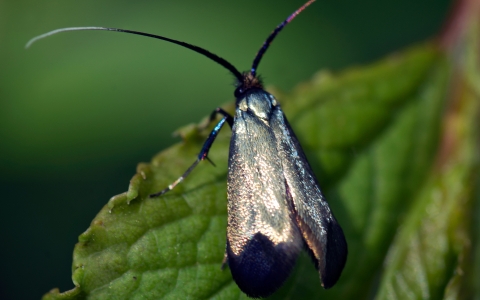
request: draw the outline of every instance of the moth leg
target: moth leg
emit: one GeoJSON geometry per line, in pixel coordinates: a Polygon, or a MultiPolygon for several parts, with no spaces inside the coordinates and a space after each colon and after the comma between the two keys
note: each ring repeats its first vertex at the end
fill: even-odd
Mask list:
{"type": "Polygon", "coordinates": [[[163,190],[157,193],[152,194],[148,197],[152,198],[155,197],[160,196],[171,190],[178,184],[184,180],[198,164],[201,161],[206,159],[210,161],[207,156],[210,149],[219,132],[225,123],[226,121],[231,127],[233,124],[233,117],[220,108],[217,108],[212,115],[215,116],[217,112],[225,116],[217,123],[217,124],[211,132],[209,136],[203,145],[202,149],[198,155],[197,160],[186,170],[184,174],[163,190]]]}
{"type": "MultiPolygon", "coordinates": [[[[215,119],[218,113],[224,116],[224,118],[227,118],[226,121],[229,125],[232,130],[233,126],[233,117],[227,112],[221,108],[219,107],[217,107],[210,115],[208,123],[204,126],[201,127],[201,129],[204,129],[208,127],[215,119]]],[[[212,160],[211,161],[207,155],[205,158],[206,159],[214,166],[216,166],[214,162],[212,160]]]]}
{"type": "Polygon", "coordinates": [[[219,107],[217,107],[211,114],[209,118],[208,123],[204,126],[201,127],[201,129],[204,129],[208,127],[215,119],[218,113],[219,114],[220,114],[227,118],[227,120],[226,120],[230,127],[231,129],[233,126],[233,117],[228,113],[226,111],[219,107]]]}

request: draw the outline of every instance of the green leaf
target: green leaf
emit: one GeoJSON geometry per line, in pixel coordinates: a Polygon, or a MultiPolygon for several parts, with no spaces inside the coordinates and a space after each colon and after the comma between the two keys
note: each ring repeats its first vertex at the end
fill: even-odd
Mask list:
{"type": "MultiPolygon", "coordinates": [[[[349,251],[346,267],[338,284],[328,291],[322,290],[316,270],[306,255],[301,256],[293,273],[287,282],[272,298],[277,299],[292,298],[359,299],[374,295],[380,278],[379,298],[389,298],[393,295],[436,299],[438,295],[455,294],[461,281],[454,273],[469,235],[466,213],[473,192],[469,189],[475,163],[473,133],[465,129],[472,125],[479,101],[469,100],[459,115],[464,123],[457,152],[440,166],[434,164],[440,145],[450,65],[436,43],[426,43],[393,55],[367,67],[352,68],[336,76],[323,71],[288,95],[273,91],[281,104],[306,153],[333,210],[346,235],[349,251]],[[388,251],[390,251],[384,273],[379,276],[388,251]],[[421,270],[415,269],[418,262],[425,267],[421,270]]],[[[127,192],[113,197],[94,219],[86,232],[81,235],[74,251],[73,270],[74,289],[63,293],[53,289],[43,299],[237,299],[246,298],[233,281],[228,268],[221,270],[226,234],[226,182],[228,151],[230,133],[226,129],[220,134],[209,155],[217,167],[203,162],[175,189],[161,197],[151,199],[147,196],[164,188],[178,178],[194,161],[210,130],[191,124],[178,131],[184,141],[158,154],[150,164],[140,163],[127,192]]],[[[231,112],[235,107],[231,104],[224,108],[231,112]]]]}
{"type": "Polygon", "coordinates": [[[478,286],[480,272],[478,240],[478,221],[474,230],[475,206],[478,214],[479,150],[479,125],[478,120],[480,109],[480,62],[478,54],[480,47],[479,38],[480,24],[477,20],[468,27],[467,36],[460,36],[461,41],[456,41],[456,46],[464,50],[464,55],[452,65],[456,68],[454,84],[449,92],[453,105],[447,113],[444,126],[446,131],[443,138],[434,168],[430,171],[425,182],[415,197],[415,202],[403,224],[390,249],[386,262],[385,270],[381,280],[377,299],[476,299],[480,296],[478,286]]]}

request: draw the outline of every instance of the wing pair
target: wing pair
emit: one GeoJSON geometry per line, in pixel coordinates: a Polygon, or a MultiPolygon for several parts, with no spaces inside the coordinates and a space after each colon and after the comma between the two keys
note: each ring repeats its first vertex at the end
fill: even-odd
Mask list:
{"type": "Polygon", "coordinates": [[[258,89],[248,93],[243,99],[237,100],[237,105],[230,148],[228,182],[228,218],[226,255],[234,280],[245,293],[252,297],[266,297],[279,288],[288,277],[302,248],[306,245],[317,268],[324,288],[328,288],[334,285],[338,279],[346,261],[347,247],[343,232],[332,213],[320,190],[318,183],[298,141],[275,98],[265,91],[258,89]]]}

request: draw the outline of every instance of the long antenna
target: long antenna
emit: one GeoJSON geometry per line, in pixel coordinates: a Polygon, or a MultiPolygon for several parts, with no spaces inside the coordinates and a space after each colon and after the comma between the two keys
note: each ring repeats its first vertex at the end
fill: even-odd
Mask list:
{"type": "Polygon", "coordinates": [[[289,23],[301,12],[307,7],[314,2],[316,1],[314,0],[310,0],[298,9],[292,14],[284,21],[277,26],[266,40],[258,52],[253,62],[251,69],[251,73],[255,78],[256,74],[256,70],[261,59],[271,43],[279,32],[289,23]]]}
{"type": "Polygon", "coordinates": [[[243,81],[243,77],[241,73],[230,63],[224,59],[200,47],[176,40],[157,35],[141,32],[129,30],[115,28],[97,27],[71,27],[65,28],[57,29],[35,37],[28,42],[25,47],[28,48],[34,43],[39,40],[44,38],[58,33],[70,31],[91,30],[100,30],[120,32],[127,33],[149,37],[158,39],[173,43],[189,49],[201,54],[216,62],[221,65],[227,69],[241,82],[243,81]]]}

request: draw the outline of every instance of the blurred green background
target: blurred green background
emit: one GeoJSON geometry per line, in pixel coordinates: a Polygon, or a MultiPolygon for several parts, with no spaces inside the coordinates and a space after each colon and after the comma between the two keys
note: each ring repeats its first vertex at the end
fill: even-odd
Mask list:
{"type": "MultiPolygon", "coordinates": [[[[29,1],[0,1],[0,188],[2,196],[0,214],[1,237],[0,282],[0,299],[36,299],[53,287],[58,287],[63,291],[71,288],[71,255],[78,236],[88,227],[91,220],[110,197],[125,191],[138,162],[149,161],[154,154],[179,140],[172,137],[172,132],[180,126],[198,121],[218,106],[233,99],[233,77],[223,68],[191,51],[160,41],[125,34],[104,32],[78,32],[64,33],[41,41],[26,51],[23,46],[30,38],[56,28],[76,26],[103,26],[130,29],[163,35],[201,46],[225,58],[242,70],[249,69],[254,56],[263,41],[275,26],[302,4],[303,0],[281,1],[268,0],[222,1],[29,1]]],[[[339,70],[352,65],[368,63],[393,51],[433,36],[440,31],[451,4],[448,0],[398,0],[370,1],[341,0],[337,1],[318,1],[302,14],[279,35],[258,68],[266,83],[287,92],[300,82],[307,80],[319,69],[339,70]]]]}

